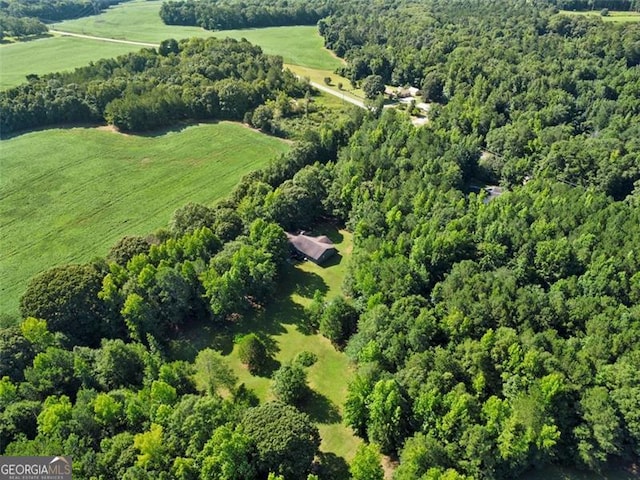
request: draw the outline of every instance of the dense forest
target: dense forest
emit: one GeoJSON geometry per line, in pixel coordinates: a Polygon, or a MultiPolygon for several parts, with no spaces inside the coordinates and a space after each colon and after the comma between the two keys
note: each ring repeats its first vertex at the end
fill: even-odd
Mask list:
{"type": "Polygon", "coordinates": [[[384,453],[400,456],[399,479],[440,478],[433,472],[451,469],[471,478],[513,478],[530,468],[554,461],[600,471],[610,460],[639,458],[640,369],[638,343],[640,332],[640,258],[636,252],[640,230],[640,206],[637,193],[618,203],[594,187],[576,187],[540,177],[489,202],[481,195],[463,193],[473,174],[473,148],[452,144],[438,132],[426,128],[415,130],[407,120],[389,111],[382,119],[367,123],[355,134],[337,162],[328,200],[354,231],[356,248],[345,290],[360,312],[357,333],[347,341],[346,351],[359,365],[358,378],[350,385],[346,421],[364,438],[378,444],[384,453]]]}
{"type": "Polygon", "coordinates": [[[640,88],[640,29],[637,25],[609,25],[594,17],[558,15],[551,9],[520,2],[508,2],[497,12],[491,3],[477,2],[472,7],[461,9],[458,2],[427,2],[427,13],[416,19],[411,2],[377,11],[375,6],[359,6],[350,14],[332,16],[320,21],[319,26],[327,46],[348,60],[341,72],[356,82],[373,74],[381,76],[386,83],[420,87],[426,100],[443,105],[433,110],[434,128],[447,130],[451,139],[461,138],[493,153],[480,164],[487,179],[514,185],[533,175],[544,175],[577,185],[596,185],[619,200],[632,191],[634,182],[640,178],[638,155],[640,88]]]}
{"type": "Polygon", "coordinates": [[[160,16],[166,25],[178,25],[199,26],[209,30],[222,30],[242,28],[254,28],[274,26],[299,25],[313,25],[332,11],[332,0],[324,0],[309,2],[302,0],[289,1],[285,0],[255,0],[239,2],[234,0],[230,1],[208,0],[183,0],[177,1],[164,2],[160,11],[160,16]]]}
{"type": "MultiPolygon", "coordinates": [[[[289,253],[284,231],[309,227],[322,217],[347,226],[355,238],[343,295],[328,303],[319,293],[304,314],[307,322],[351,358],[357,371],[344,408],[345,421],[366,443],[351,464],[352,479],[382,479],[377,450],[399,460],[394,479],[513,479],[532,469],[554,463],[599,472],[617,465],[638,469],[640,445],[640,26],[603,23],[599,17],[562,16],[548,3],[431,0],[369,3],[352,0],[318,23],[327,46],[348,60],[343,72],[356,84],[375,74],[388,83],[417,86],[432,105],[429,124],[416,129],[405,112],[388,109],[361,110],[301,133],[293,149],[263,170],[245,177],[229,198],[212,207],[190,204],[177,209],[166,228],[145,237],[124,237],[105,257],[89,264],[57,266],[33,278],[21,300],[21,321],[0,331],[0,452],[8,455],[62,452],[73,455],[77,478],[335,479],[319,447],[318,428],[295,407],[309,357],[279,369],[273,380],[279,402],[258,404],[253,394],[237,382],[219,352],[193,349],[178,340],[185,330],[206,325],[220,330],[268,304],[277,293],[289,253]],[[505,192],[493,199],[481,186],[499,182],[505,192]]],[[[192,39],[98,63],[74,72],[37,79],[0,95],[1,120],[14,130],[65,121],[103,118],[124,128],[152,128],[158,115],[165,123],[184,118],[244,118],[258,125],[291,96],[304,96],[308,88],[282,69],[281,61],[244,42],[192,39]]],[[[249,370],[257,372],[270,353],[258,334],[236,339],[249,370]]]]}

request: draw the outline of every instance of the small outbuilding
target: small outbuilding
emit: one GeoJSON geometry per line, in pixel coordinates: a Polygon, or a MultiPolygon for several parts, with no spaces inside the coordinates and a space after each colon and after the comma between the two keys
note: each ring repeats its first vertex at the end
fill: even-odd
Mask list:
{"type": "Polygon", "coordinates": [[[286,233],[291,247],[296,253],[313,262],[320,265],[336,254],[337,251],[332,241],[327,236],[318,236],[316,237],[307,235],[303,233],[297,234],[286,233]]]}

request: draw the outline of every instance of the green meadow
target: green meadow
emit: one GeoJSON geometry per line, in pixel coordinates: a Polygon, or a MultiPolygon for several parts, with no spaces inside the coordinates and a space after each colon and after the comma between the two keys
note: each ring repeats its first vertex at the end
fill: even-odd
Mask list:
{"type": "Polygon", "coordinates": [[[272,27],[260,29],[232,30],[213,32],[215,36],[220,38],[229,37],[238,39],[245,38],[252,43],[260,46],[266,54],[281,55],[285,63],[315,69],[333,71],[341,65],[341,61],[328,50],[324,48],[323,40],[315,26],[294,26],[292,27],[272,27]]]}
{"type": "Polygon", "coordinates": [[[17,85],[26,81],[25,77],[29,74],[36,74],[41,75],[53,72],[70,70],[87,65],[90,61],[118,56],[133,51],[140,50],[140,46],[103,42],[92,41],[84,39],[68,37],[52,37],[25,42],[19,42],[0,46],[0,89],[5,89],[17,85]]]}
{"type": "Polygon", "coordinates": [[[93,257],[106,255],[110,246],[125,235],[144,235],[167,225],[173,210],[189,202],[212,203],[229,193],[242,176],[263,166],[272,158],[288,149],[288,145],[281,140],[261,134],[238,124],[223,122],[216,124],[194,125],[150,136],[129,136],[98,128],[51,129],[23,134],[0,142],[0,279],[0,313],[12,315],[17,313],[18,301],[31,276],[56,264],[90,261],[93,257]]]}
{"type": "MultiPolygon", "coordinates": [[[[285,63],[313,69],[332,71],[342,63],[332,53],[323,47],[323,41],[315,26],[276,27],[260,29],[234,30],[212,32],[195,27],[169,26],[163,24],[158,14],[162,1],[151,1],[137,0],[115,6],[99,15],[56,23],[50,27],[55,30],[113,39],[147,43],[158,43],[167,38],[179,39],[197,36],[202,37],[215,36],[220,38],[229,37],[239,39],[244,38],[262,47],[265,53],[282,56],[285,63]]],[[[65,37],[57,36],[0,46],[0,61],[2,65],[0,77],[0,88],[9,88],[25,81],[25,76],[33,73],[40,74],[72,69],[102,58],[113,57],[143,48],[137,45],[108,42],[92,39],[65,37]]]]}
{"type": "Polygon", "coordinates": [[[196,27],[168,26],[163,23],[159,16],[159,12],[162,2],[158,0],[149,1],[141,0],[135,0],[114,6],[97,15],[55,23],[51,28],[56,30],[101,37],[141,42],[158,43],[167,38],[174,38],[178,39],[196,36],[203,37],[211,36],[212,32],[196,27]]]}
{"type": "Polygon", "coordinates": [[[158,14],[162,1],[134,1],[121,4],[109,9],[100,15],[62,22],[55,25],[56,30],[123,40],[158,43],[167,38],[174,38],[178,39],[196,36],[201,37],[214,36],[222,38],[229,37],[238,39],[245,38],[251,42],[261,46],[267,54],[281,55],[286,63],[320,69],[336,69],[341,62],[323,47],[323,40],[317,31],[317,26],[273,27],[258,29],[229,30],[212,32],[196,27],[168,26],[162,23],[158,14]]]}

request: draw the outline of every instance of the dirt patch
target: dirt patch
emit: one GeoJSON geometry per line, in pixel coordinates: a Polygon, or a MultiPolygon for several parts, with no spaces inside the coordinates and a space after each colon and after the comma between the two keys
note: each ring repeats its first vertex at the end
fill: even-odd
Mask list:
{"type": "Polygon", "coordinates": [[[96,126],[96,130],[102,131],[119,134],[125,136],[130,136],[129,134],[121,132],[118,128],[113,125],[102,125],[97,127],[96,126]]]}
{"type": "Polygon", "coordinates": [[[385,480],[392,480],[393,475],[399,464],[397,460],[395,460],[388,456],[384,455],[382,457],[382,465],[384,472],[384,476],[385,480]]]}

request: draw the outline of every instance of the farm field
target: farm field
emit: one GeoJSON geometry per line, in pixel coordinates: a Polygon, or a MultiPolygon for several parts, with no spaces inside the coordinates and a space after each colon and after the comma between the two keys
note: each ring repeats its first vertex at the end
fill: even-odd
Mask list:
{"type": "Polygon", "coordinates": [[[603,22],[621,23],[625,23],[640,22],[640,12],[616,11],[610,11],[608,16],[601,16],[599,11],[575,11],[561,10],[560,13],[570,15],[581,15],[596,16],[602,18],[603,22]]]}
{"type": "Polygon", "coordinates": [[[196,36],[201,37],[215,36],[221,38],[229,37],[238,39],[245,38],[251,42],[261,46],[266,53],[283,56],[284,62],[319,69],[335,69],[341,64],[340,60],[334,57],[331,52],[323,48],[323,40],[317,31],[317,26],[273,27],[257,29],[229,30],[212,32],[197,27],[169,26],[164,24],[158,14],[162,1],[135,1],[114,6],[100,15],[57,23],[54,27],[58,30],[95,36],[133,41],[158,43],[167,38],[174,38],[178,39],[196,36]]]}
{"type": "Polygon", "coordinates": [[[352,366],[345,354],[336,350],[327,339],[318,334],[310,333],[305,327],[305,316],[304,307],[310,303],[316,290],[323,292],[328,300],[339,293],[351,254],[352,235],[348,232],[326,225],[318,228],[314,233],[327,235],[334,241],[340,255],[332,260],[323,268],[308,261],[288,266],[275,300],[265,310],[245,319],[220,337],[203,334],[201,327],[190,333],[188,343],[197,349],[212,347],[229,356],[229,362],[238,378],[263,401],[275,399],[269,388],[271,381],[266,372],[264,376],[252,376],[242,364],[232,343],[234,337],[252,332],[265,336],[275,352],[275,362],[268,370],[275,370],[282,364],[291,360],[302,350],[316,353],[319,361],[308,369],[309,385],[313,393],[301,408],[318,424],[322,439],[321,450],[333,454],[347,461],[351,460],[360,441],[342,421],[342,407],[346,398],[347,386],[353,374],[352,366]]]}
{"type": "Polygon", "coordinates": [[[151,136],[128,136],[97,128],[52,129],[25,134],[0,142],[1,173],[0,180],[0,269],[2,281],[0,288],[0,312],[11,315],[17,313],[18,301],[31,276],[56,264],[88,261],[93,257],[106,255],[108,248],[124,235],[146,234],[166,225],[173,211],[190,201],[209,204],[228,194],[243,175],[264,165],[273,157],[289,148],[285,142],[256,132],[238,124],[224,122],[217,124],[202,124],[151,136]]]}
{"type": "Polygon", "coordinates": [[[220,38],[229,37],[239,39],[244,38],[262,47],[265,53],[283,56],[284,62],[319,69],[336,69],[342,62],[323,47],[323,40],[315,26],[269,27],[270,28],[215,31],[210,31],[197,27],[171,26],[165,25],[159,17],[160,1],[136,1],[122,4],[109,9],[100,15],[57,23],[54,27],[58,30],[101,37],[133,41],[158,43],[167,38],[181,39],[195,36],[202,37],[214,36],[220,38]]]}
{"type": "Polygon", "coordinates": [[[178,39],[197,36],[202,37],[212,36],[210,32],[198,27],[168,26],[163,23],[159,16],[159,11],[163,1],[157,0],[151,1],[137,0],[136,1],[126,2],[112,7],[98,15],[55,23],[51,28],[57,30],[102,37],[133,41],[158,43],[167,38],[174,38],[178,39]]]}
{"type": "Polygon", "coordinates": [[[272,27],[260,29],[236,30],[231,30],[212,32],[215,36],[220,38],[229,37],[238,39],[245,38],[252,43],[260,46],[266,54],[281,55],[285,63],[319,70],[328,70],[333,71],[341,65],[342,61],[336,57],[328,50],[324,48],[323,41],[317,30],[317,26],[292,26],[290,27],[272,27]]]}
{"type": "Polygon", "coordinates": [[[30,41],[8,44],[0,46],[0,89],[5,89],[17,85],[26,81],[25,77],[29,74],[36,74],[41,75],[52,72],[70,70],[86,65],[91,61],[118,56],[133,51],[140,50],[140,46],[94,41],[69,37],[52,37],[30,41]]]}
{"type": "MultiPolygon", "coordinates": [[[[162,1],[134,1],[115,6],[99,15],[61,22],[51,25],[52,29],[86,35],[137,42],[158,43],[167,38],[208,37],[208,36],[242,38],[261,46],[267,54],[281,55],[286,63],[319,70],[335,70],[342,62],[323,47],[323,42],[315,26],[299,26],[213,32],[194,27],[168,26],[163,24],[158,14],[162,1]]],[[[0,46],[0,59],[3,65],[0,80],[0,88],[9,88],[25,81],[25,76],[32,73],[41,74],[76,68],[101,58],[111,57],[139,50],[142,46],[103,42],[99,40],[55,36],[28,42],[11,44],[0,46]]]]}

